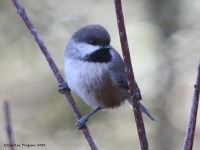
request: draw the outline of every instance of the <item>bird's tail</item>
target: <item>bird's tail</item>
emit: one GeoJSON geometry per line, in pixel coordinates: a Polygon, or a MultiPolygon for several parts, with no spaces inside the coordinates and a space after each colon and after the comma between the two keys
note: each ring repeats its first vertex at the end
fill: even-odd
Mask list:
{"type": "Polygon", "coordinates": [[[154,117],[144,105],[140,102],[139,101],[141,111],[143,112],[141,113],[145,113],[152,121],[155,121],[155,118],[154,117]]]}
{"type": "MultiPolygon", "coordinates": [[[[152,121],[155,121],[155,118],[153,116],[145,106],[140,102],[139,101],[140,108],[142,113],[146,114],[152,121]]],[[[132,105],[131,99],[130,101],[129,99],[129,103],[132,105]]]]}

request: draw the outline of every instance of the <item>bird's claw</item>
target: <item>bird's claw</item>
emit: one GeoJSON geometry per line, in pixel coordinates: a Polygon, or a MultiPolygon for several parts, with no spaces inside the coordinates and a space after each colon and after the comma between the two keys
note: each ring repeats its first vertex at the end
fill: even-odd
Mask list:
{"type": "Polygon", "coordinates": [[[77,121],[76,125],[78,129],[82,129],[85,124],[88,120],[88,116],[83,116],[77,121]]]}
{"type": "Polygon", "coordinates": [[[67,82],[62,82],[64,83],[60,83],[58,86],[58,90],[61,94],[65,93],[63,91],[66,89],[70,90],[70,88],[68,86],[67,82]]]}

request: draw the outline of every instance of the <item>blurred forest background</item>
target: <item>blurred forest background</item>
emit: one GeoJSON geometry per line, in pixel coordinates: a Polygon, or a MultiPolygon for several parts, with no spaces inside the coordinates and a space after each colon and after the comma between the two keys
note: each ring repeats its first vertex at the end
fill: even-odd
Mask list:
{"type": "MultiPolygon", "coordinates": [[[[143,96],[143,102],[148,109],[153,113],[157,120],[156,124],[144,116],[144,120],[151,150],[181,150],[183,144],[188,121],[193,94],[198,62],[200,54],[200,1],[180,0],[123,0],[123,7],[129,44],[135,75],[143,96]]],[[[58,92],[56,80],[51,70],[34,39],[24,23],[17,14],[15,8],[10,0],[0,0],[0,111],[0,150],[9,150],[2,145],[7,143],[7,137],[5,131],[5,124],[3,110],[3,100],[9,100],[11,108],[15,142],[18,144],[46,144],[46,146],[41,148],[29,148],[40,150],[86,150],[90,149],[81,131],[78,131],[75,126],[75,121],[71,109],[66,101],[65,97],[58,92]]],[[[65,0],[61,1],[51,0],[34,0],[30,1],[21,0],[27,12],[50,51],[55,61],[59,68],[63,74],[64,50],[67,42],[72,34],[79,28],[88,24],[100,24],[106,27],[111,36],[111,45],[121,53],[121,49],[116,21],[115,9],[113,0],[65,0]]],[[[135,150],[140,149],[137,132],[132,111],[127,103],[121,107],[117,109],[101,111],[91,118],[87,124],[100,150],[135,150]]],[[[194,150],[198,150],[200,146],[200,120],[198,120],[197,125],[194,143],[194,150]]],[[[82,114],[88,113],[91,109],[82,102],[74,94],[74,96],[82,114]]],[[[17,150],[28,150],[21,147],[17,150]]]]}

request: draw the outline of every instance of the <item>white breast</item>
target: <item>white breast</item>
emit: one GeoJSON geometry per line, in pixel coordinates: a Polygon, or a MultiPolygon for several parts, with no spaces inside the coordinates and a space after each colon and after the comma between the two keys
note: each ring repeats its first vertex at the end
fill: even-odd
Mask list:
{"type": "Polygon", "coordinates": [[[102,80],[103,75],[109,74],[108,73],[108,69],[109,65],[104,63],[92,63],[83,61],[75,60],[72,59],[67,57],[65,60],[65,62],[64,69],[66,78],[68,85],[72,91],[76,93],[83,101],[94,108],[101,106],[102,104],[99,103],[95,98],[95,91],[98,91],[98,88],[100,88],[102,84],[103,81],[102,80]]]}

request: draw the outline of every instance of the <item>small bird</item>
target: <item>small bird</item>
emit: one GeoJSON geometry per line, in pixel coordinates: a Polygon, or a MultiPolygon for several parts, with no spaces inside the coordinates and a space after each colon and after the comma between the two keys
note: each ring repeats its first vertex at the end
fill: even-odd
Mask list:
{"type": "MultiPolygon", "coordinates": [[[[76,126],[81,129],[88,120],[88,118],[96,112],[101,109],[114,108],[119,107],[126,100],[130,101],[130,95],[128,91],[128,85],[126,76],[125,72],[124,63],[121,57],[117,51],[110,45],[110,36],[108,32],[103,26],[94,24],[83,27],[73,34],[66,47],[64,58],[64,71],[67,82],[65,82],[59,85],[60,92],[66,88],[70,88],[74,92],[88,105],[92,107],[95,110],[83,117],[77,122],[76,126]]],[[[154,118],[144,106],[140,102],[141,111],[145,113],[148,117],[154,121],[154,118]]],[[[139,89],[137,85],[137,92],[136,96],[139,96],[139,99],[142,99],[139,89]]]]}

